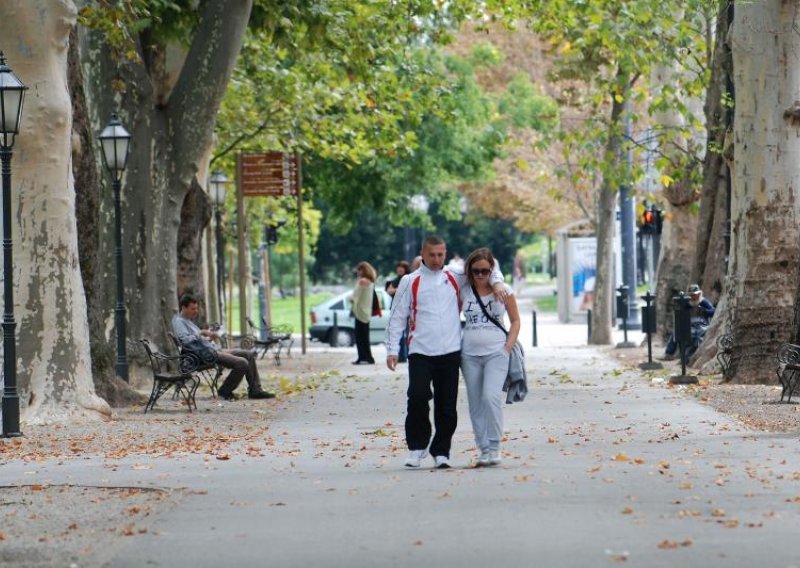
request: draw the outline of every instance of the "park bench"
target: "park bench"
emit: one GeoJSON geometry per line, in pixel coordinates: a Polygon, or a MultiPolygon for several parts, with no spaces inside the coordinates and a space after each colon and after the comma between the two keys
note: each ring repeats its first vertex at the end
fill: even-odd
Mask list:
{"type": "Polygon", "coordinates": [[[217,363],[216,359],[212,360],[211,359],[203,360],[199,353],[195,353],[190,349],[181,343],[179,339],[171,332],[167,332],[179,354],[191,354],[197,363],[192,372],[200,379],[205,380],[209,387],[214,398],[217,396],[218,384],[219,380],[223,373],[223,368],[217,363]]]}
{"type": "Polygon", "coordinates": [[[247,317],[247,322],[250,329],[250,334],[242,338],[241,344],[243,348],[251,348],[261,352],[260,357],[262,360],[270,349],[274,350],[274,358],[277,365],[281,364],[280,358],[283,348],[287,347],[287,355],[291,357],[291,350],[294,340],[292,336],[292,330],[290,326],[270,326],[266,325],[266,321],[262,318],[266,331],[266,339],[261,339],[258,337],[259,331],[251,319],[247,317]]]}
{"type": "Polygon", "coordinates": [[[800,346],[789,343],[785,343],[780,346],[777,355],[777,365],[776,372],[780,383],[782,387],[781,402],[786,398],[787,403],[791,403],[791,397],[800,379],[800,346]]]}
{"type": "Polygon", "coordinates": [[[200,381],[194,374],[194,370],[200,366],[200,360],[192,354],[167,355],[161,352],[147,339],[141,339],[140,342],[143,346],[149,358],[153,375],[153,386],[148,400],[144,410],[145,414],[154,407],[159,398],[172,389],[176,397],[182,396],[190,413],[193,407],[196,409],[195,394],[200,381]]]}
{"type": "Polygon", "coordinates": [[[728,374],[732,367],[734,360],[734,350],[735,336],[732,334],[722,334],[717,338],[716,343],[717,349],[716,360],[720,365],[723,377],[728,378],[728,374]]]}

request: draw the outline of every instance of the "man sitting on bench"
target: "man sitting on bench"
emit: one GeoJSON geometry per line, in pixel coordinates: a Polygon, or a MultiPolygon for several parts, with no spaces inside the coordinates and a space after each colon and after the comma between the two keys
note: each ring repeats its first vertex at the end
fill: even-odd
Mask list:
{"type": "Polygon", "coordinates": [[[173,318],[172,323],[173,332],[183,347],[188,350],[207,349],[213,349],[216,353],[216,360],[219,365],[232,370],[218,390],[218,395],[225,400],[235,400],[233,392],[238,386],[241,380],[245,376],[248,384],[248,398],[253,399],[266,399],[276,397],[273,393],[262,390],[254,351],[245,349],[223,349],[213,341],[218,337],[216,333],[207,329],[200,329],[194,321],[198,314],[198,299],[190,294],[185,294],[179,299],[180,312],[173,318]]]}

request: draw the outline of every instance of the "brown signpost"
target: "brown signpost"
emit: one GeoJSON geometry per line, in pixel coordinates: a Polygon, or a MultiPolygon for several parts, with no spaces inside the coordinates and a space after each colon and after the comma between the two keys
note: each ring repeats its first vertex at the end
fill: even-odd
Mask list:
{"type": "Polygon", "coordinates": [[[260,153],[240,153],[238,166],[243,194],[248,197],[261,196],[294,196],[298,195],[299,179],[299,155],[295,153],[289,154],[278,152],[264,152],[260,153]]]}
{"type": "MultiPolygon", "coordinates": [[[[299,227],[303,227],[301,183],[301,162],[299,153],[265,152],[241,153],[237,156],[237,207],[239,219],[244,219],[245,215],[243,197],[269,197],[292,196],[297,197],[298,223],[299,227]]],[[[239,257],[240,325],[243,335],[246,329],[247,305],[246,291],[248,279],[246,264],[246,244],[244,223],[238,223],[239,257]]],[[[302,353],[306,354],[306,342],[304,254],[303,230],[298,230],[299,241],[300,283],[302,353]]],[[[267,297],[268,302],[271,294],[268,290],[267,297]]]]}

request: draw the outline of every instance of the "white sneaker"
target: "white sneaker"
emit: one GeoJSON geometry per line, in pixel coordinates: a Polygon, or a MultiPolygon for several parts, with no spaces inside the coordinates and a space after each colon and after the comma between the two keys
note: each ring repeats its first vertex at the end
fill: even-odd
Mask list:
{"type": "Polygon", "coordinates": [[[488,449],[483,449],[476,463],[476,467],[484,467],[490,465],[490,453],[488,449]]]}
{"type": "Polygon", "coordinates": [[[410,450],[409,454],[404,463],[405,467],[411,467],[416,468],[420,467],[422,460],[428,455],[427,450],[410,450]]]}
{"type": "Polygon", "coordinates": [[[446,469],[451,467],[449,461],[449,457],[441,455],[434,456],[435,466],[438,469],[446,469]]]}
{"type": "Polygon", "coordinates": [[[502,459],[500,455],[499,450],[490,450],[489,453],[488,465],[493,466],[502,464],[502,459]]]}

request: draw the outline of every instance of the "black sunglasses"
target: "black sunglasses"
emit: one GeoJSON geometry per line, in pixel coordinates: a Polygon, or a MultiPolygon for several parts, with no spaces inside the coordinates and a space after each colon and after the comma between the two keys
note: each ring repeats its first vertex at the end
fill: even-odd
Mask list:
{"type": "Polygon", "coordinates": [[[491,269],[485,268],[472,268],[471,271],[472,274],[478,276],[476,275],[484,276],[488,275],[491,273],[491,269]]]}

